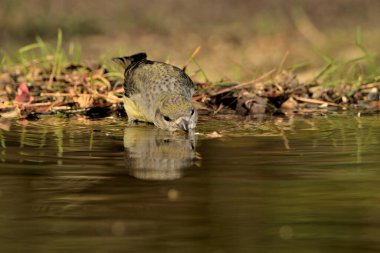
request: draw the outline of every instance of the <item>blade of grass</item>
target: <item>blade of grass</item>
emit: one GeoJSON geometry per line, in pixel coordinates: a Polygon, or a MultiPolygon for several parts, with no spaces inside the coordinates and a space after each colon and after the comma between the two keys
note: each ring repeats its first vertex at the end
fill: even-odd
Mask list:
{"type": "Polygon", "coordinates": [[[205,80],[205,82],[209,83],[210,82],[205,72],[198,62],[194,59],[192,59],[192,61],[198,68],[197,73],[201,73],[201,74],[205,80]]]}
{"type": "Polygon", "coordinates": [[[60,28],[58,31],[57,38],[56,47],[53,60],[54,59],[52,71],[49,78],[48,84],[48,88],[51,89],[52,89],[53,81],[54,77],[57,77],[61,72],[62,67],[64,58],[64,55],[62,51],[62,42],[63,40],[62,31],[60,28]]]}
{"type": "Polygon", "coordinates": [[[356,41],[356,45],[362,52],[363,53],[366,60],[367,66],[369,73],[373,78],[378,75],[379,72],[378,69],[375,59],[375,57],[371,54],[369,52],[364,45],[363,42],[362,36],[361,29],[359,26],[357,29],[356,38],[355,43],[356,41]]]}
{"type": "Polygon", "coordinates": [[[36,42],[36,43],[29,44],[20,48],[20,49],[17,51],[21,54],[31,51],[35,49],[40,48],[40,44],[36,42]]]}

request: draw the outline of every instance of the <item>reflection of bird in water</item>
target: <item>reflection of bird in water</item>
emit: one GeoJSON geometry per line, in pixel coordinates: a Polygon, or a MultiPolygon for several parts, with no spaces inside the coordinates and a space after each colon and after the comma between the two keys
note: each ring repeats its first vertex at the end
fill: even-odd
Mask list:
{"type": "Polygon", "coordinates": [[[126,150],[126,167],[130,170],[130,174],[137,178],[149,180],[168,180],[180,178],[183,173],[183,169],[192,166],[195,156],[195,151],[196,139],[192,130],[187,134],[180,132],[171,132],[156,128],[151,127],[131,126],[124,129],[124,146],[126,150]]]}
{"type": "Polygon", "coordinates": [[[192,95],[195,89],[195,86],[189,76],[182,70],[174,66],[162,62],[158,62],[147,60],[147,56],[144,52],[130,56],[114,58],[115,61],[122,65],[125,69],[125,80],[124,84],[125,94],[123,98],[124,102],[124,107],[127,113],[129,121],[142,121],[154,123],[157,127],[168,130],[173,131],[181,129],[187,132],[191,129],[195,128],[197,120],[197,112],[192,103],[192,95]]]}

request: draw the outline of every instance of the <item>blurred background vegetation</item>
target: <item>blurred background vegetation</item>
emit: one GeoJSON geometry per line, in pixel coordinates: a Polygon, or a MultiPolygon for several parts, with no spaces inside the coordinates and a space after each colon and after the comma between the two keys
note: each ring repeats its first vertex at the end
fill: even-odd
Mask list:
{"type": "Polygon", "coordinates": [[[306,66],[301,70],[300,78],[308,78],[322,69],[329,58],[344,61],[360,56],[363,52],[357,45],[358,30],[360,30],[360,38],[367,51],[373,53],[376,63],[380,45],[380,1],[372,0],[263,0],[250,1],[242,0],[138,0],[115,0],[111,1],[89,0],[76,1],[44,0],[0,0],[0,46],[4,52],[11,53],[26,44],[33,43],[37,35],[48,41],[56,41],[58,28],[63,30],[64,45],[74,42],[81,46],[83,60],[97,60],[123,54],[132,54],[139,51],[146,51],[151,59],[167,61],[182,67],[197,46],[203,47],[197,57],[197,61],[211,81],[223,79],[241,80],[253,78],[261,72],[279,66],[286,54],[286,65],[306,66]]]}

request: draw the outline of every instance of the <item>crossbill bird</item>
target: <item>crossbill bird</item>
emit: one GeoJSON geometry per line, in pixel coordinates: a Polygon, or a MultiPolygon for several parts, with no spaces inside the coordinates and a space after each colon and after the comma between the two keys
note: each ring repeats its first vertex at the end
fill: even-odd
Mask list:
{"type": "Polygon", "coordinates": [[[139,53],[134,55],[114,58],[112,59],[123,66],[125,70],[124,75],[124,94],[123,98],[125,110],[128,116],[128,121],[138,121],[149,122],[162,129],[173,131],[181,129],[186,132],[195,127],[197,122],[198,114],[192,102],[192,96],[195,90],[195,85],[187,74],[181,69],[175,66],[161,62],[148,60],[146,53],[139,53]]]}

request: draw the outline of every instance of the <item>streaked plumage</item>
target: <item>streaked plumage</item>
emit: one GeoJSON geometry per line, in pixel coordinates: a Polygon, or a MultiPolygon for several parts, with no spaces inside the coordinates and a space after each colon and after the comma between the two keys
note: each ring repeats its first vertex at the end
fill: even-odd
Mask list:
{"type": "Polygon", "coordinates": [[[179,129],[187,130],[195,128],[197,119],[197,113],[191,101],[195,88],[194,84],[184,71],[172,65],[161,62],[149,61],[145,53],[140,53],[130,56],[117,58],[113,58],[125,68],[124,78],[125,76],[124,87],[125,91],[124,102],[124,106],[127,113],[129,121],[144,121],[153,123],[158,127],[172,131],[179,129]]]}

